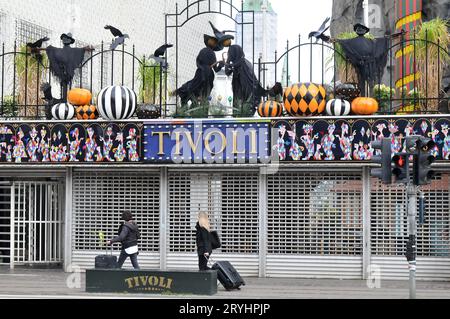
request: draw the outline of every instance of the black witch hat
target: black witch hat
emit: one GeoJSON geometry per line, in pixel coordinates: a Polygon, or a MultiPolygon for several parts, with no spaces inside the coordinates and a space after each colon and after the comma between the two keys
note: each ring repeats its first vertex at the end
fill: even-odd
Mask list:
{"type": "Polygon", "coordinates": [[[71,33],[66,33],[68,34],[62,34],[60,38],[62,41],[64,45],[70,45],[75,43],[75,39],[73,38],[71,33]]]}
{"type": "Polygon", "coordinates": [[[228,32],[235,32],[233,31],[220,31],[210,22],[209,22],[213,30],[214,34],[214,36],[204,35],[204,39],[205,43],[206,46],[211,48],[215,51],[220,51],[224,49],[224,47],[228,47],[231,45],[231,41],[234,40],[234,36],[225,33],[228,32]]]}

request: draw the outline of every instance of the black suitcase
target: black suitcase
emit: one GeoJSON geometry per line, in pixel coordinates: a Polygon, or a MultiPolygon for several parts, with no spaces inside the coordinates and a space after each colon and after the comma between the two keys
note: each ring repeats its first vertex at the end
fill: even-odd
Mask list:
{"type": "Polygon", "coordinates": [[[241,276],[231,264],[230,262],[226,261],[217,261],[212,267],[213,270],[217,270],[218,279],[223,286],[228,290],[236,289],[240,289],[240,286],[245,285],[245,283],[241,276]]]}
{"type": "Polygon", "coordinates": [[[116,269],[118,268],[117,257],[112,255],[112,245],[111,248],[111,254],[109,255],[99,255],[95,257],[95,269],[116,269]]]}

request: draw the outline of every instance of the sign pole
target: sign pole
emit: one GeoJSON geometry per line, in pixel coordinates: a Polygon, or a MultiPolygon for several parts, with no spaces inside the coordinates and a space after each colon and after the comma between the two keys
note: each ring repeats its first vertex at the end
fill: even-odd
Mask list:
{"type": "Polygon", "coordinates": [[[417,204],[417,187],[410,182],[407,187],[408,205],[408,225],[409,241],[407,245],[407,250],[406,254],[409,265],[409,295],[410,299],[416,299],[416,246],[417,226],[416,222],[417,204]]]}

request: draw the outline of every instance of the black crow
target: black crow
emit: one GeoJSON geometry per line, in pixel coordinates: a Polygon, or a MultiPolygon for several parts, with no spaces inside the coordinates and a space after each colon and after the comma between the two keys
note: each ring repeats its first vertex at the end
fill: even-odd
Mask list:
{"type": "Polygon", "coordinates": [[[167,70],[168,66],[163,56],[164,56],[168,48],[172,48],[174,46],[171,44],[166,44],[164,45],[163,45],[156,50],[155,51],[153,55],[150,55],[150,58],[154,59],[155,61],[161,65],[163,69],[167,70]]]}
{"type": "Polygon", "coordinates": [[[27,47],[34,49],[37,49],[42,48],[43,43],[48,41],[51,39],[47,37],[43,37],[45,38],[42,38],[33,43],[27,43],[27,47]]]}
{"type": "Polygon", "coordinates": [[[160,57],[164,56],[168,48],[172,48],[174,46],[171,44],[167,44],[163,45],[156,50],[155,51],[153,55],[153,57],[160,57]]]}
{"type": "Polygon", "coordinates": [[[115,50],[119,45],[124,44],[125,40],[125,39],[129,39],[129,35],[128,34],[124,34],[118,29],[112,26],[108,25],[106,25],[105,28],[106,30],[110,30],[113,35],[115,38],[114,42],[111,44],[110,48],[111,50],[115,50]]]}
{"type": "Polygon", "coordinates": [[[331,38],[323,34],[330,28],[330,26],[326,27],[326,26],[330,20],[330,17],[328,17],[323,23],[317,31],[314,31],[310,33],[308,38],[316,37],[316,43],[320,40],[321,40],[327,43],[330,39],[331,38]]]}

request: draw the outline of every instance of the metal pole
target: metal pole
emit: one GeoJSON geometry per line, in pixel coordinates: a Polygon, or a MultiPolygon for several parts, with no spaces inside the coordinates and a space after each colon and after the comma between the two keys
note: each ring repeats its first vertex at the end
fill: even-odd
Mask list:
{"type": "Polygon", "coordinates": [[[410,243],[412,248],[411,253],[412,258],[408,259],[409,265],[409,295],[410,299],[416,299],[416,243],[417,227],[416,223],[417,203],[417,188],[413,184],[409,183],[407,187],[408,203],[408,231],[410,243]]]}

